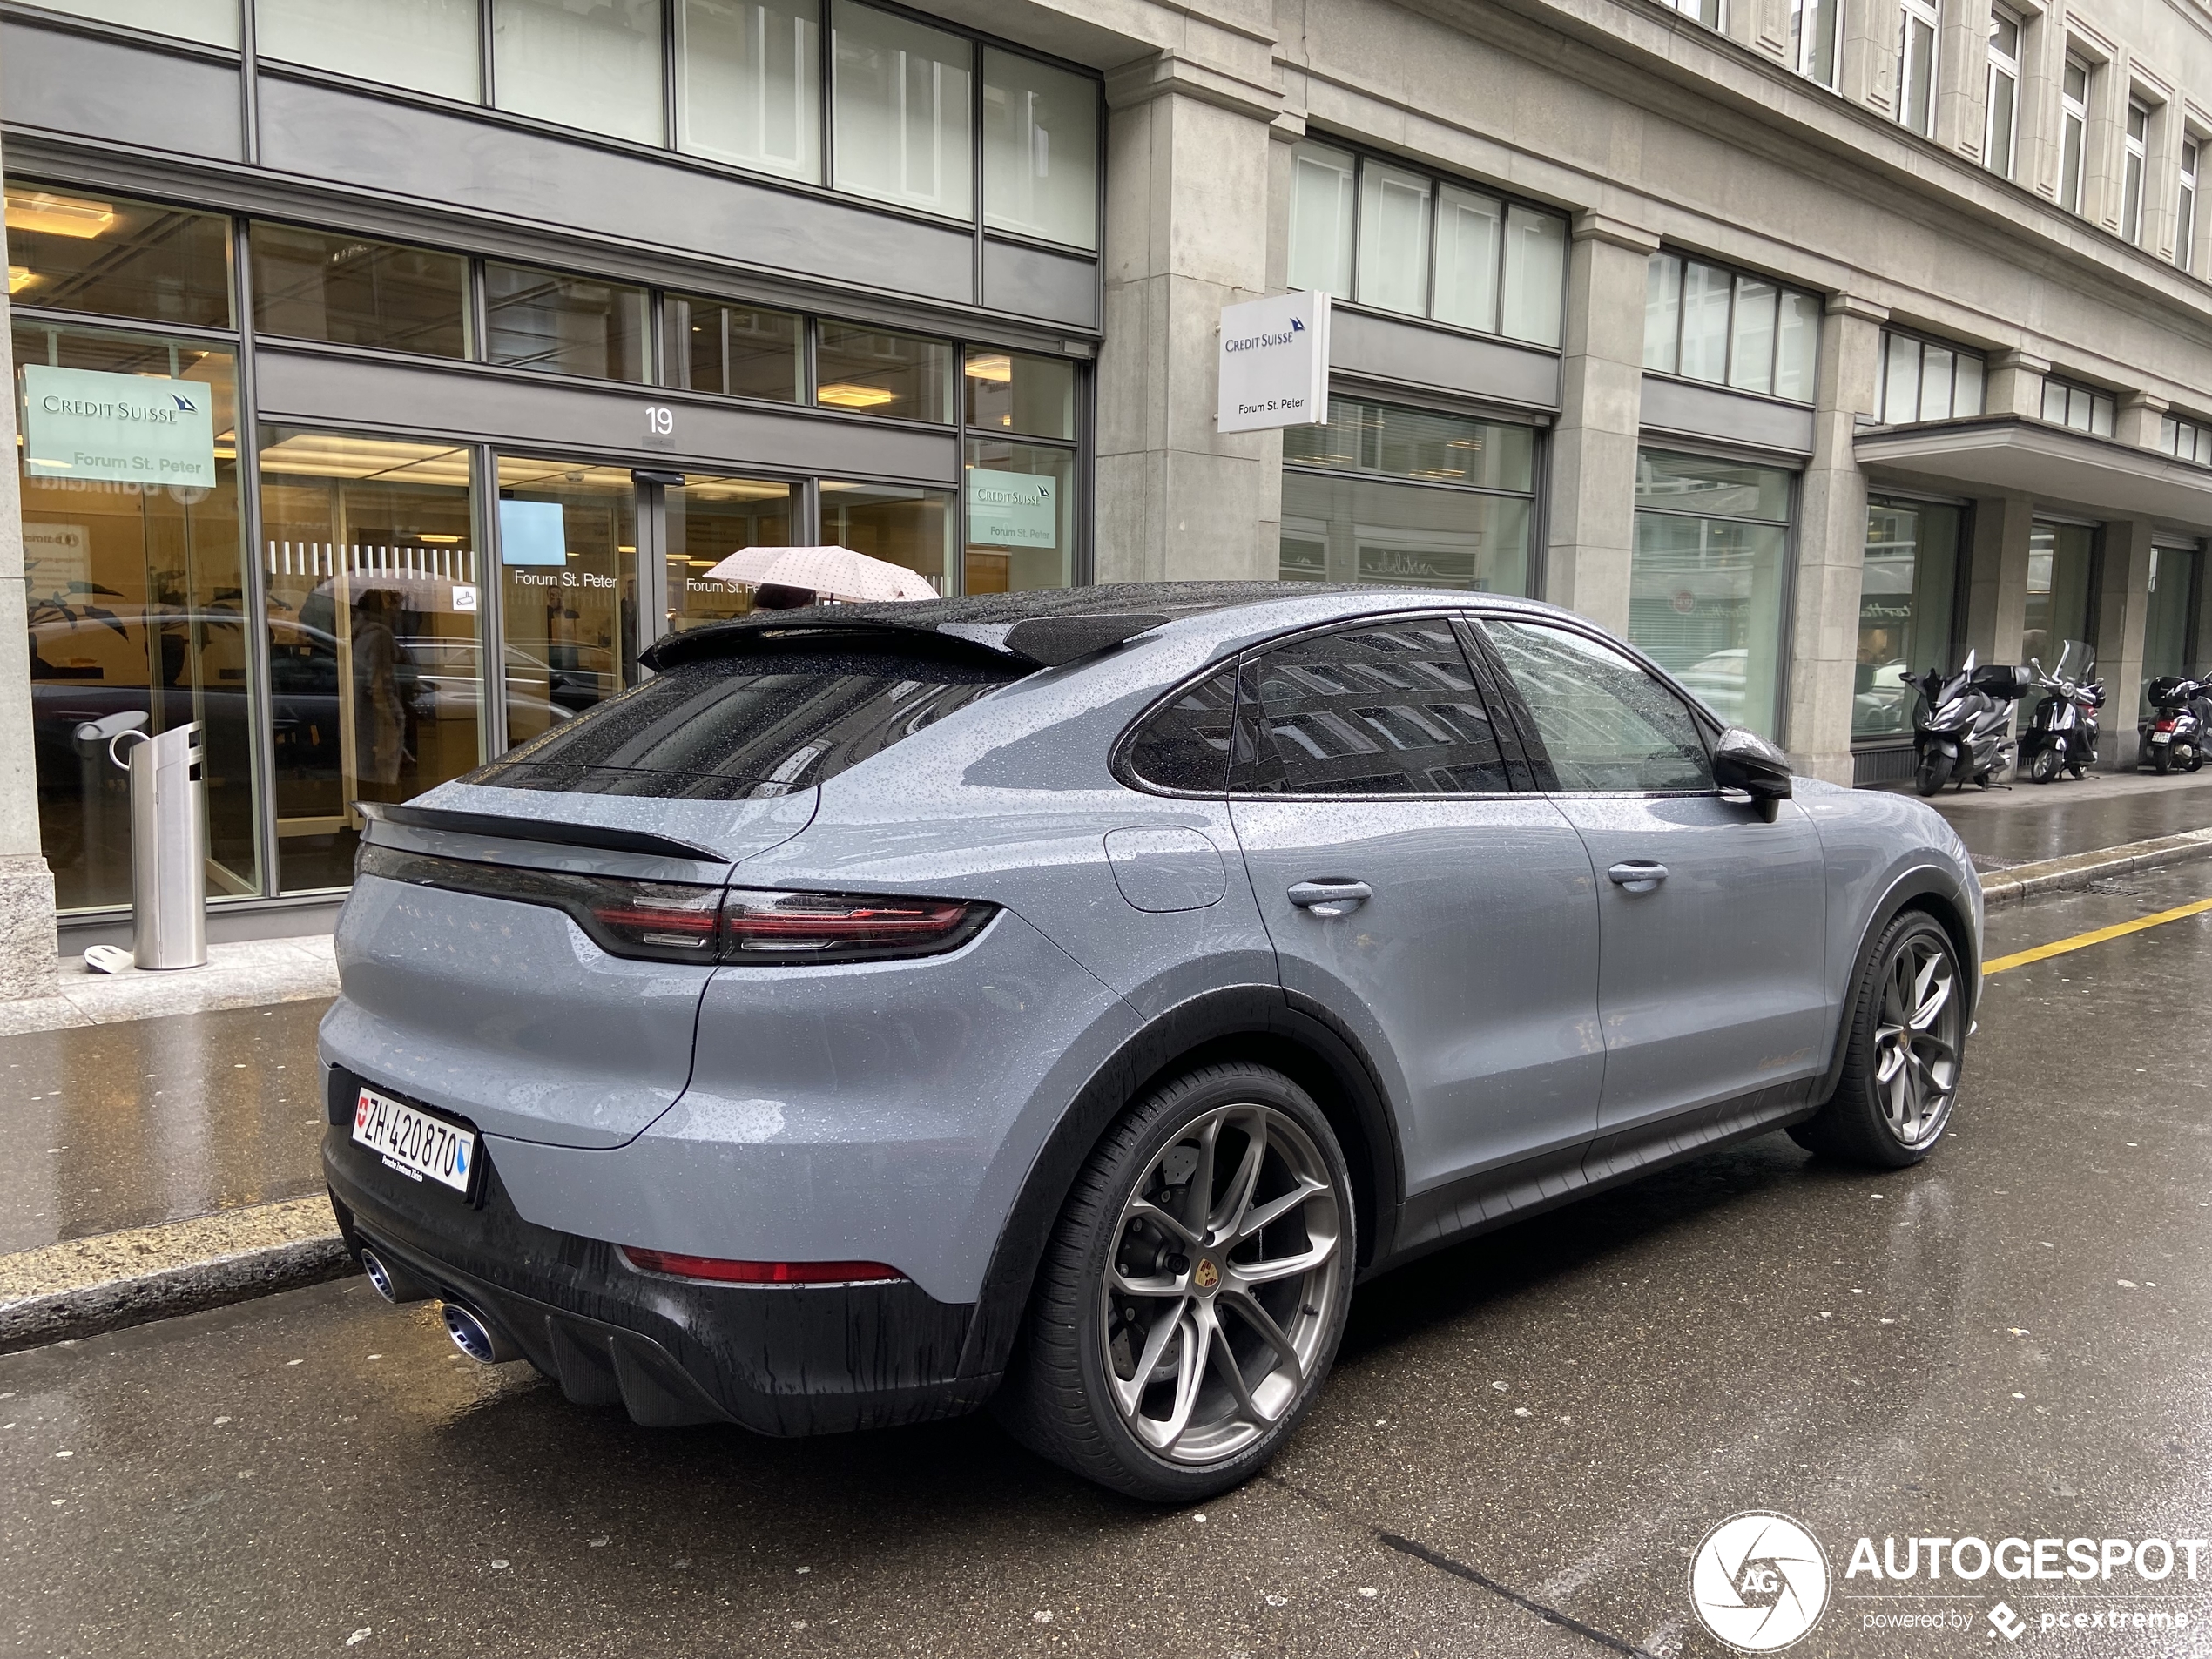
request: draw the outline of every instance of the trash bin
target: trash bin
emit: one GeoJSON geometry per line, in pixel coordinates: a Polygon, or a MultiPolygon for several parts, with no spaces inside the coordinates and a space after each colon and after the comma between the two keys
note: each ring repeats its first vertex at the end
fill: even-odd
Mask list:
{"type": "Polygon", "coordinates": [[[129,772],[134,923],[133,959],[138,968],[165,971],[206,965],[206,853],[201,763],[203,728],[197,720],[152,736],[134,729],[99,734],[94,723],[78,729],[80,739],[109,734],[109,758],[129,772]],[[116,751],[127,739],[133,739],[126,759],[116,751]]]}

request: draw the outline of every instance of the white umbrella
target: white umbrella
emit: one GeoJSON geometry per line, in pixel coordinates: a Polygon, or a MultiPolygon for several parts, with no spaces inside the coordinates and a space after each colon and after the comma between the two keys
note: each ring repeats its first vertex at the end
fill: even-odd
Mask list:
{"type": "Polygon", "coordinates": [[[746,547],[729,556],[708,570],[707,578],[745,586],[772,585],[810,590],[824,600],[854,602],[934,599],[941,597],[927,579],[910,569],[835,545],[806,547],[746,547]]]}

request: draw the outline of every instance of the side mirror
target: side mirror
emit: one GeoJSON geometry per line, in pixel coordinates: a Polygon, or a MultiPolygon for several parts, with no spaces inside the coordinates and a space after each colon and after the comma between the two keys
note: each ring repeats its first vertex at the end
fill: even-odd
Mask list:
{"type": "Polygon", "coordinates": [[[1740,791],[1750,796],[1769,822],[1777,815],[1775,803],[1792,797],[1792,776],[1785,755],[1775,745],[1757,734],[1741,727],[1732,727],[1723,732],[1714,751],[1715,779],[1723,789],[1740,791]]]}

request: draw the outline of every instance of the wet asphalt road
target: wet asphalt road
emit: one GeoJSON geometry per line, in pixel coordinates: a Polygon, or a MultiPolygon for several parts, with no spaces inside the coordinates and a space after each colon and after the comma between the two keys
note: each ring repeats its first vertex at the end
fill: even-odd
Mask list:
{"type": "Polygon", "coordinates": [[[2092,772],[2081,779],[2065,779],[2040,786],[2025,779],[1996,790],[1946,789],[1930,801],[1959,832],[1979,869],[1989,870],[2202,828],[2212,819],[2212,769],[2192,774],[2156,775],[2136,772],[2092,772]]]}
{"type": "MultiPolygon", "coordinates": [[[[1953,1140],[1919,1170],[1878,1177],[1816,1163],[1777,1135],[1464,1246],[1363,1288],[1332,1388],[1269,1476],[1200,1510],[1153,1511],[1098,1494],[1011,1447],[985,1419],[894,1433],[779,1443],[712,1428],[658,1433],[568,1406],[523,1367],[480,1370],[455,1356],[426,1310],[388,1311],[352,1281],[0,1360],[0,1652],[29,1656],[999,1654],[1566,1656],[1721,1653],[1689,1612],[1688,1552],[1731,1512],[1772,1507],[1804,1521],[1841,1574],[1855,1537],[2211,1535],[2212,1049],[2202,1028],[2212,973],[2212,916],[2195,916],[1990,980],[1953,1140]]],[[[2074,1583],[1943,1584],[1958,1600],[1877,1601],[1869,1580],[1838,1581],[1826,1617],[1795,1655],[2212,1653],[2212,1551],[2202,1583],[2120,1581],[2094,1602],[2065,1600],[2074,1583]],[[2043,1632],[2040,1617],[2119,1604],[2188,1615],[2175,1635],[2043,1632]],[[1872,1631],[1869,1614],[1958,1611],[1960,1633],[1872,1631]],[[2001,1595],[2029,1623],[2015,1645],[1981,1622],[2001,1595]]],[[[2198,865],[1999,914],[1993,955],[2212,894],[2212,868],[2198,865]]]]}

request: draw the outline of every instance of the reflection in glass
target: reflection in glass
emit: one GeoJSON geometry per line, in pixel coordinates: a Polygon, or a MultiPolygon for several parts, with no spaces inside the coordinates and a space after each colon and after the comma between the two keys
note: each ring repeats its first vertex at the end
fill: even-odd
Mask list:
{"type": "Polygon", "coordinates": [[[1679,372],[1683,377],[1720,383],[1726,376],[1731,280],[1727,272],[1695,261],[1686,261],[1684,266],[1682,292],[1682,320],[1679,372]]]}
{"type": "Polygon", "coordinates": [[[502,645],[508,745],[513,746],[637,683],[638,600],[635,486],[629,469],[502,455],[498,463],[502,645]]]}
{"type": "MultiPolygon", "coordinates": [[[[2212,664],[2202,663],[2202,649],[2198,639],[2204,597],[2204,552],[2201,544],[2191,549],[2155,544],[2152,551],[2147,606],[2142,684],[2164,675],[2195,676],[2212,671],[2212,664]]],[[[2145,692],[2139,705],[2139,718],[2150,718],[2155,711],[2145,692]]]]}
{"type": "MultiPolygon", "coordinates": [[[[1503,206],[1495,199],[1447,185],[1439,189],[1434,314],[1436,320],[1489,333],[1497,329],[1499,273],[1502,253],[1503,206]]],[[[1556,289],[1550,297],[1553,312],[1559,310],[1556,289]]]]}
{"type": "Polygon", "coordinates": [[[260,444],[264,579],[266,583],[280,883],[288,892],[347,886],[363,821],[356,803],[403,800],[469,771],[481,761],[482,658],[478,626],[483,573],[475,547],[468,451],[452,444],[263,428],[260,444]]]}
{"type": "Polygon", "coordinates": [[[1509,337],[1540,345],[1555,346],[1560,342],[1563,306],[1567,236],[1565,221],[1554,215],[1515,206],[1508,209],[1501,333],[1509,337]]]}
{"type": "Polygon", "coordinates": [[[1902,671],[1925,671],[1952,639],[1963,516],[1960,509],[1943,504],[1875,499],[1869,502],[1867,537],[1862,577],[1852,721],[1854,740],[1910,737],[1915,692],[1898,678],[1902,671]]]}
{"type": "Polygon", "coordinates": [[[963,591],[971,594],[1067,586],[1070,583],[1075,538],[1075,451],[1040,445],[971,438],[968,444],[965,470],[967,546],[963,564],[963,591]]]}
{"type": "Polygon", "coordinates": [[[251,231],[255,327],[260,333],[455,358],[467,354],[467,261],[462,256],[294,226],[256,222],[251,231]]]}
{"type": "Polygon", "coordinates": [[[1096,159],[1100,91],[1097,80],[994,48],[983,53],[984,219],[994,228],[1090,250],[1096,246],[1098,209],[1096,159]]]}
{"type": "Polygon", "coordinates": [[[1534,435],[1531,428],[1337,396],[1330,400],[1330,421],[1325,425],[1286,428],[1283,436],[1285,465],[1360,470],[1441,483],[1526,492],[1533,489],[1534,435]]]}
{"type": "Polygon", "coordinates": [[[825,320],[819,324],[817,344],[817,401],[826,406],[899,418],[949,424],[954,420],[954,347],[947,342],[825,320]]]}
{"type": "Polygon", "coordinates": [[[1368,160],[1360,165],[1359,184],[1358,300],[1362,303],[1416,316],[1427,313],[1430,254],[1430,182],[1426,178],[1368,160]]]}
{"type": "Polygon", "coordinates": [[[486,262],[485,280],[488,326],[487,358],[495,363],[579,376],[641,382],[647,379],[647,296],[643,289],[531,268],[486,262]]]}
{"type": "Polygon", "coordinates": [[[1723,719],[1772,738],[1777,732],[1791,475],[1777,469],[1647,450],[1639,453],[1629,637],[1723,719]]]}
{"type": "Polygon", "coordinates": [[[109,761],[105,743],[79,743],[73,735],[78,725],[133,711],[146,716],[142,729],[160,732],[197,719],[203,724],[209,894],[219,897],[260,891],[244,563],[236,481],[236,405],[233,356],[195,343],[17,323],[12,334],[17,362],[192,381],[212,392],[215,488],[162,487],[84,477],[21,477],[32,732],[42,841],[64,911],[132,902],[128,779],[109,761]]]}
{"type": "Polygon", "coordinates": [[[494,83],[497,107],[559,124],[657,146],[664,141],[660,0],[590,0],[584,5],[556,0],[492,0],[494,83]]]}
{"type": "Polygon", "coordinates": [[[226,218],[106,195],[60,191],[10,179],[4,188],[10,296],[16,305],[85,312],[186,326],[232,327],[230,224],[226,218]]]}
{"type": "Polygon", "coordinates": [[[239,45],[239,15],[236,0],[49,0],[47,10],[132,27],[152,32],[235,50],[239,45]]]}
{"type": "Polygon", "coordinates": [[[965,361],[966,424],[969,427],[1046,438],[1075,439],[1076,366],[1071,361],[986,347],[970,347],[965,361]]]}
{"type": "Polygon", "coordinates": [[[823,481],[820,486],[820,541],[824,545],[838,545],[913,570],[929,579],[941,593],[946,592],[954,538],[953,498],[950,490],[823,481]]]}
{"type": "Polygon", "coordinates": [[[686,389],[789,402],[801,398],[803,319],[791,314],[669,293],[663,298],[664,366],[670,385],[686,389]]]}
{"type": "Polygon", "coordinates": [[[792,489],[786,483],[686,473],[683,486],[670,486],[664,491],[666,553],[665,626],[671,632],[745,614],[752,610],[752,590],[708,579],[705,572],[731,554],[746,547],[789,545],[791,542],[792,489]]]}
{"type": "Polygon", "coordinates": [[[2036,521],[2032,524],[2021,661],[2040,660],[2047,668],[2054,669],[2066,640],[2091,640],[2094,578],[2098,549],[2097,531],[2091,526],[2036,521]]]}
{"type": "Polygon", "coordinates": [[[814,183],[820,182],[819,21],[817,0],[681,0],[678,11],[678,148],[744,168],[814,183]]]}
{"type": "Polygon", "coordinates": [[[1351,298],[1356,162],[1352,154],[1303,140],[1293,146],[1289,235],[1288,287],[1351,298]]]}
{"type": "Polygon", "coordinates": [[[834,13],[835,186],[841,190],[965,220],[974,214],[969,91],[973,50],[966,39],[846,0],[836,0],[834,13]]]}
{"type": "Polygon", "coordinates": [[[480,0],[383,0],[371,7],[357,0],[255,0],[257,55],[468,102],[481,101],[482,94],[480,0]]]}
{"type": "Polygon", "coordinates": [[[1742,390],[1769,394],[1772,389],[1776,341],[1777,291],[1772,283],[1755,276],[1737,277],[1730,356],[1730,384],[1742,390]]]}
{"type": "Polygon", "coordinates": [[[1527,498],[1423,488],[1383,481],[1329,476],[1285,469],[1283,483],[1280,576],[1285,579],[1459,588],[1518,595],[1527,593],[1531,506],[1527,498]]]}

